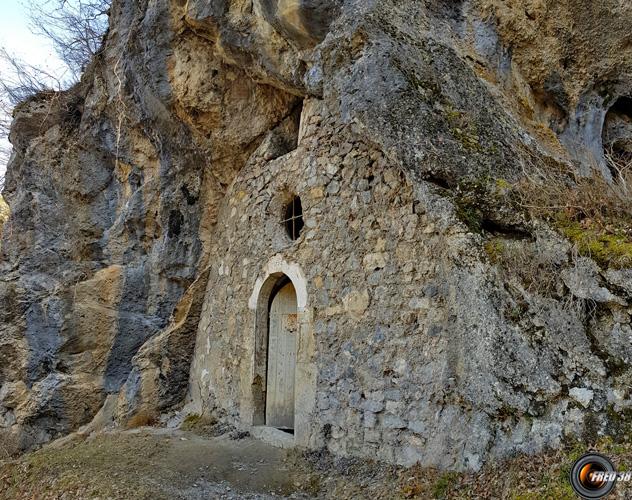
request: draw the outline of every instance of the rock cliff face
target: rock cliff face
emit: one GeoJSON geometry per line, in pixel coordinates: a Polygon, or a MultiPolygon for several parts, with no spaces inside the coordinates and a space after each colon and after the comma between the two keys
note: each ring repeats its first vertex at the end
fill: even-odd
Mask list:
{"type": "Polygon", "coordinates": [[[305,326],[310,344],[300,361],[308,387],[301,444],[351,455],[369,455],[400,463],[477,468],[487,458],[559,445],[563,437],[620,431],[631,406],[630,245],[628,233],[596,234],[584,215],[563,224],[545,208],[566,205],[565,193],[580,190],[591,177],[609,187],[600,195],[614,199],[623,188],[621,167],[632,153],[632,43],[628,31],[632,10],[628,2],[459,0],[303,0],[113,1],[106,43],[77,86],[63,93],[36,96],[16,108],[11,136],[14,149],[3,194],[11,208],[0,252],[0,427],[25,449],[89,423],[105,403],[119,423],[141,411],[162,415],[189,402],[200,411],[214,412],[242,426],[256,423],[257,404],[250,379],[256,315],[247,306],[257,281],[275,261],[300,266],[306,283],[305,326]],[[286,239],[280,221],[283,204],[295,193],[304,201],[306,229],[297,244],[286,239]],[[528,198],[530,181],[548,174],[559,186],[550,199],[528,198]]]}

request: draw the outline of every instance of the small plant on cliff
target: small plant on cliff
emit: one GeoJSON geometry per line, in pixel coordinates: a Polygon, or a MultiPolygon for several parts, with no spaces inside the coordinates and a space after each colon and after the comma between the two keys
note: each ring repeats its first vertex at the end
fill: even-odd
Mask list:
{"type": "Polygon", "coordinates": [[[150,427],[156,425],[158,421],[156,414],[146,409],[142,409],[136,413],[127,421],[126,426],[127,429],[134,429],[142,427],[150,427]]]}

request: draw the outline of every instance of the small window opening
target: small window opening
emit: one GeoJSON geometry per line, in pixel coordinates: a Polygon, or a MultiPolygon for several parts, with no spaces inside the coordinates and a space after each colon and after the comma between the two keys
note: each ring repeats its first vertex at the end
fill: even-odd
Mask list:
{"type": "Polygon", "coordinates": [[[298,239],[304,226],[302,207],[301,201],[299,197],[295,196],[290,203],[286,206],[283,223],[285,224],[286,231],[290,239],[294,241],[298,239]]]}

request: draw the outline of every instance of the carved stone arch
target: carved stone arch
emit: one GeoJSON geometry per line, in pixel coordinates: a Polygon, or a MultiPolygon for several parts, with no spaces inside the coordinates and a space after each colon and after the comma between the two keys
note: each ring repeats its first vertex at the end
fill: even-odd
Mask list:
{"type": "Polygon", "coordinates": [[[311,427],[309,419],[315,403],[316,381],[315,354],[315,344],[313,334],[312,313],[308,305],[307,281],[303,272],[298,264],[289,263],[279,256],[275,256],[270,260],[257,280],[249,301],[249,308],[254,314],[254,352],[250,382],[250,388],[244,388],[251,402],[250,426],[265,426],[266,396],[269,322],[270,304],[275,292],[288,281],[292,283],[296,292],[298,332],[295,383],[296,389],[294,443],[303,446],[308,446],[311,432],[311,427]]]}

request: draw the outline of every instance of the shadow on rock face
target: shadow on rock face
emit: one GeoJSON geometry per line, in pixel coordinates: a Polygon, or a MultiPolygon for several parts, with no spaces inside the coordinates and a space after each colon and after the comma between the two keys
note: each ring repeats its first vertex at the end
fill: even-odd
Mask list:
{"type": "Polygon", "coordinates": [[[258,0],[265,18],[271,24],[278,30],[290,39],[302,46],[307,47],[315,45],[325,37],[331,23],[339,14],[341,0],[258,0]]]}
{"type": "Polygon", "coordinates": [[[606,115],[603,130],[602,137],[605,150],[612,155],[620,157],[624,162],[628,159],[632,158],[632,97],[622,96],[611,106],[606,115]]]}

